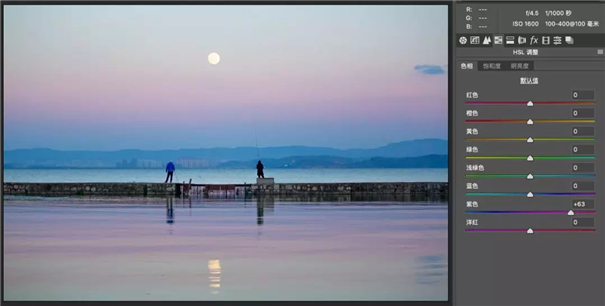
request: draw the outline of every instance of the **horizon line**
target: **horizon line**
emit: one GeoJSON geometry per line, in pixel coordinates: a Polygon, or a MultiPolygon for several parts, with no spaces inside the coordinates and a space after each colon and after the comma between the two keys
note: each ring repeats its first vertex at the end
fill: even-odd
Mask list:
{"type": "Polygon", "coordinates": [[[103,150],[70,150],[46,148],[41,147],[27,148],[20,148],[7,150],[3,148],[3,152],[17,151],[22,150],[46,150],[62,152],[72,151],[73,152],[108,152],[131,151],[152,151],[150,152],[167,151],[192,150],[224,149],[266,149],[290,147],[321,148],[320,149],[349,150],[369,150],[379,148],[390,145],[400,143],[407,142],[431,140],[448,141],[448,139],[436,138],[421,138],[417,139],[404,140],[397,142],[391,142],[381,146],[368,148],[350,147],[352,148],[338,148],[322,146],[302,145],[293,145],[271,146],[262,147],[252,146],[221,147],[206,147],[190,148],[168,149],[137,149],[133,148],[125,149],[103,150]]]}

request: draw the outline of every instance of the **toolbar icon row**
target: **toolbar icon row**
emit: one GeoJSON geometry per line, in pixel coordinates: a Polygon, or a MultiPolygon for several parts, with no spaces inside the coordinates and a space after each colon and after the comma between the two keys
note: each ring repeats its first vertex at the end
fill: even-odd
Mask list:
{"type": "Polygon", "coordinates": [[[530,34],[476,34],[474,35],[459,35],[457,38],[457,45],[461,47],[485,47],[489,48],[494,46],[515,47],[594,47],[601,48],[605,46],[605,35],[596,36],[592,34],[584,35],[586,34],[566,35],[530,34]]]}
{"type": "Polygon", "coordinates": [[[494,45],[500,45],[504,44],[509,45],[528,45],[532,46],[537,45],[551,45],[551,41],[553,45],[560,45],[564,43],[570,45],[574,45],[574,38],[571,36],[564,36],[564,40],[562,36],[537,36],[539,35],[524,36],[518,35],[520,36],[510,35],[506,36],[500,35],[494,35],[494,45]]]}

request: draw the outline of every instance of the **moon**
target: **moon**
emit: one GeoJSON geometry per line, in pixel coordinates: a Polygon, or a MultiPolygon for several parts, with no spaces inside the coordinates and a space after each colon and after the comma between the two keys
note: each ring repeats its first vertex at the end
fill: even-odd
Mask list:
{"type": "Polygon", "coordinates": [[[220,61],[220,55],[214,52],[208,55],[208,62],[213,65],[215,65],[219,63],[220,61]]]}

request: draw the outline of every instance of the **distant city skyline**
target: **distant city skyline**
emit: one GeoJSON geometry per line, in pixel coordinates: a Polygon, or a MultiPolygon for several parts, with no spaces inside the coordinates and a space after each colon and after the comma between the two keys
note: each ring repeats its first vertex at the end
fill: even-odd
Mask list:
{"type": "Polygon", "coordinates": [[[447,139],[448,107],[448,25],[447,6],[200,6],[24,6],[4,6],[4,150],[28,148],[49,148],[59,150],[104,150],[137,149],[148,150],[226,147],[269,147],[298,145],[340,148],[371,148],[410,139],[434,138],[447,139]],[[222,57],[217,65],[209,65],[207,57],[214,51],[222,57]]]}

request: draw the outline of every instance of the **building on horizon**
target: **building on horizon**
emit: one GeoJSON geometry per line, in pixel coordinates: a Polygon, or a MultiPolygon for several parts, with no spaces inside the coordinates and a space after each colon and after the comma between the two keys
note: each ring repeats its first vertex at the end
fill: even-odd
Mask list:
{"type": "Polygon", "coordinates": [[[206,168],[210,167],[211,163],[208,159],[194,158],[179,158],[175,163],[176,167],[187,168],[206,168]]]}
{"type": "Polygon", "coordinates": [[[121,162],[117,162],[116,164],[116,168],[125,169],[148,168],[152,169],[166,167],[165,163],[155,160],[148,160],[150,159],[142,160],[134,158],[129,161],[127,159],[123,159],[121,162]]]}

